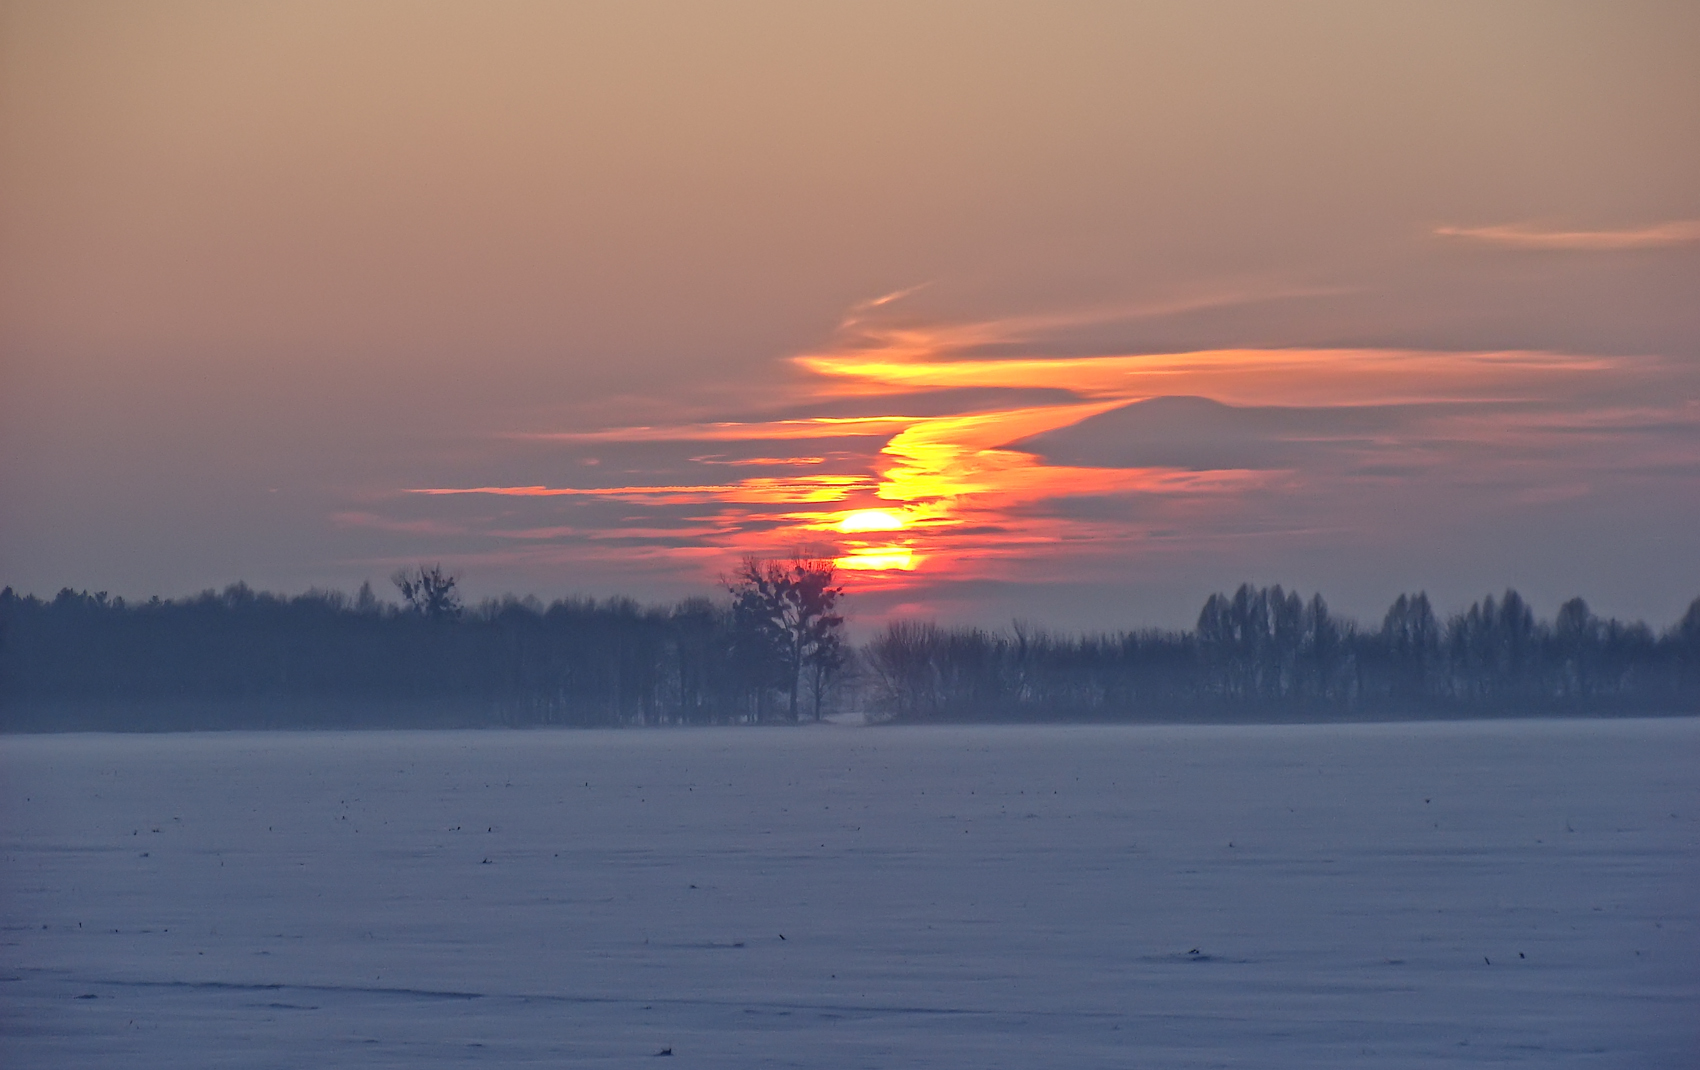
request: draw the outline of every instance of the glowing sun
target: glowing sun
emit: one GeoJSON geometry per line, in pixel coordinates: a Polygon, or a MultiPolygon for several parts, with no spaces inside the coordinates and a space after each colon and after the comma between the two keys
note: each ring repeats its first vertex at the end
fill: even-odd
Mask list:
{"type": "Polygon", "coordinates": [[[838,568],[859,571],[912,571],[918,562],[911,550],[901,546],[881,546],[853,549],[847,554],[836,559],[835,564],[838,568]]]}
{"type": "Polygon", "coordinates": [[[904,517],[893,511],[882,509],[867,509],[849,512],[835,526],[838,531],[848,533],[903,530],[907,525],[904,517]]]}

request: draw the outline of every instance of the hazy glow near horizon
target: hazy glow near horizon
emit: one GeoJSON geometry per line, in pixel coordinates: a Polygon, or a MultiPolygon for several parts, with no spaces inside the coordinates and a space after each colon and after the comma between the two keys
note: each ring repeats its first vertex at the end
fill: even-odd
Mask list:
{"type": "Polygon", "coordinates": [[[19,3],[0,16],[0,585],[171,595],[242,579],[264,588],[353,587],[421,559],[456,570],[473,596],[509,591],[669,599],[711,591],[743,553],[829,555],[851,574],[853,613],[1104,626],[1187,620],[1208,591],[1247,579],[1321,589],[1346,610],[1374,614],[1400,591],[1426,589],[1444,606],[1512,583],[1544,608],[1581,593],[1603,611],[1669,621],[1700,583],[1700,130],[1697,8],[1602,5],[1035,5],[747,6],[273,2],[19,3]]]}

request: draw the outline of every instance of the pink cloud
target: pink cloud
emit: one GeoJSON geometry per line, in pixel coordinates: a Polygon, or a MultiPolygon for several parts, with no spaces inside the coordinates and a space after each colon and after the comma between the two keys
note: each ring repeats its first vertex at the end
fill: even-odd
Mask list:
{"type": "Polygon", "coordinates": [[[1435,228],[1433,233],[1441,237],[1503,248],[1542,251],[1626,251],[1666,248],[1700,244],[1700,220],[1677,220],[1639,228],[1611,230],[1553,230],[1518,224],[1477,227],[1444,226],[1435,228]]]}

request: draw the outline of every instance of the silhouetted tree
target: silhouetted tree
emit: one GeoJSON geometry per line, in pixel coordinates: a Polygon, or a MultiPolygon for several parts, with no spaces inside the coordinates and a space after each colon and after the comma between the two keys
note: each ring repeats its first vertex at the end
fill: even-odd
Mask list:
{"type": "Polygon", "coordinates": [[[463,608],[456,590],[457,578],[443,571],[439,564],[428,567],[422,565],[407,569],[399,569],[390,578],[399,590],[405,603],[414,611],[430,619],[451,619],[459,616],[463,608]]]}
{"type": "MultiPolygon", "coordinates": [[[[0,729],[497,724],[623,725],[757,722],[775,710],[822,711],[835,666],[846,656],[832,576],[813,562],[757,563],[727,600],[693,599],[671,607],[641,606],[628,599],[489,599],[453,615],[379,603],[369,586],[353,597],[331,590],[283,597],[238,584],[182,599],[133,601],[66,588],[46,600],[0,588],[0,729]]],[[[1426,597],[1401,595],[1373,632],[1360,633],[1317,597],[1247,586],[1207,601],[1196,632],[1152,631],[1066,636],[1017,622],[1008,632],[894,620],[859,653],[860,687],[871,709],[905,720],[1150,720],[1406,714],[1700,713],[1700,599],[1660,635],[1642,623],[1600,619],[1579,598],[1565,603],[1551,621],[1539,621],[1515,591],[1483,600],[1439,627],[1426,597]]]]}
{"type": "Polygon", "coordinates": [[[1688,607],[1680,621],[1670,630],[1667,641],[1674,661],[1677,686],[1682,692],[1700,700],[1700,598],[1696,598],[1688,607]]]}
{"type": "Polygon", "coordinates": [[[840,627],[843,621],[841,616],[827,614],[817,619],[812,628],[805,668],[808,679],[814,719],[818,723],[822,718],[823,703],[832,680],[845,666],[848,656],[840,627]]]}
{"type": "Polygon", "coordinates": [[[801,691],[805,670],[815,669],[821,691],[840,661],[838,634],[844,619],[834,608],[843,588],[832,586],[836,570],[831,560],[794,558],[788,562],[767,561],[752,556],[744,559],[737,573],[725,583],[733,597],[735,625],[754,665],[771,661],[773,675],[787,699],[787,718],[793,722],[799,720],[801,691]]]}
{"type": "Polygon", "coordinates": [[[1508,589],[1499,603],[1490,595],[1450,621],[1447,628],[1447,645],[1455,677],[1467,695],[1477,698],[1512,695],[1525,688],[1533,678],[1539,653],[1533,613],[1517,592],[1508,589]]]}
{"type": "Polygon", "coordinates": [[[1553,622],[1552,635],[1558,679],[1557,688],[1559,694],[1585,696],[1595,692],[1598,655],[1602,625],[1581,597],[1569,599],[1561,606],[1553,622]]]}
{"type": "Polygon", "coordinates": [[[381,612],[382,606],[378,600],[369,581],[363,581],[354,599],[353,608],[355,612],[367,615],[375,615],[381,612]]]}
{"type": "Polygon", "coordinates": [[[1290,595],[1279,586],[1259,589],[1243,583],[1231,598],[1218,594],[1210,596],[1200,613],[1197,630],[1200,653],[1213,679],[1213,687],[1227,697],[1238,699],[1282,697],[1288,693],[1294,680],[1303,639],[1304,606],[1296,593],[1290,595]]]}
{"type": "Polygon", "coordinates": [[[1385,657],[1389,668],[1388,690],[1396,697],[1412,700],[1429,696],[1433,687],[1440,657],[1442,632],[1425,592],[1412,596],[1400,594],[1383,618],[1378,653],[1385,657]]]}
{"type": "Polygon", "coordinates": [[[929,720],[938,712],[939,647],[943,631],[935,624],[903,620],[890,621],[868,648],[866,656],[877,690],[875,697],[876,706],[903,720],[929,720]]]}
{"type": "Polygon", "coordinates": [[[1303,660],[1306,670],[1300,683],[1299,694],[1314,700],[1329,700],[1346,697],[1349,690],[1349,669],[1350,655],[1346,640],[1348,632],[1330,613],[1322,596],[1317,593],[1305,607],[1302,625],[1302,642],[1303,660]]]}
{"type": "Polygon", "coordinates": [[[1271,643],[1266,593],[1254,590],[1249,584],[1242,584],[1232,598],[1213,593],[1202,608],[1196,627],[1199,650],[1212,690],[1229,697],[1240,698],[1255,696],[1260,690],[1259,670],[1267,664],[1266,653],[1271,643]]]}

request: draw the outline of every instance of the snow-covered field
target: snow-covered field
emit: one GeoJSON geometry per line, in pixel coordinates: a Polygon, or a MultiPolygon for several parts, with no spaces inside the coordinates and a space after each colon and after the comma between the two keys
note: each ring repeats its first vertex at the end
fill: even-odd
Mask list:
{"type": "Polygon", "coordinates": [[[643,1066],[666,1048],[680,1067],[1431,1067],[1436,1065],[1674,1067],[1700,1064],[1700,720],[1332,726],[409,732],[0,738],[0,1064],[6,1067],[643,1066]]]}

